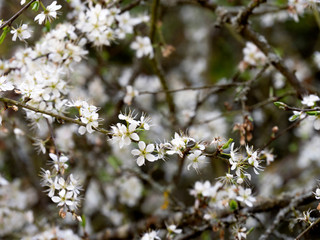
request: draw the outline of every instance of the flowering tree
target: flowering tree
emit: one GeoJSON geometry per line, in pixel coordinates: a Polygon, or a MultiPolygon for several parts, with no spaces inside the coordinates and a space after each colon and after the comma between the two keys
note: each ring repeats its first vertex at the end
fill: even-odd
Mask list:
{"type": "Polygon", "coordinates": [[[318,132],[320,128],[320,114],[317,77],[320,67],[319,43],[316,39],[320,26],[317,0],[237,0],[230,1],[208,0],[139,0],[131,1],[109,0],[72,0],[62,1],[22,0],[1,2],[0,71],[0,237],[4,239],[220,239],[317,239],[320,191],[317,185],[320,143],[318,132]]]}

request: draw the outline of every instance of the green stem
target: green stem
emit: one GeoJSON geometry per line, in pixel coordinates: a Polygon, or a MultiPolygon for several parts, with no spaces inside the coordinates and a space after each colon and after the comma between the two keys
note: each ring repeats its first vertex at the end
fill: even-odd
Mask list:
{"type": "Polygon", "coordinates": [[[37,1],[39,2],[44,11],[46,11],[47,10],[45,6],[44,5],[41,0],[37,1]]]}

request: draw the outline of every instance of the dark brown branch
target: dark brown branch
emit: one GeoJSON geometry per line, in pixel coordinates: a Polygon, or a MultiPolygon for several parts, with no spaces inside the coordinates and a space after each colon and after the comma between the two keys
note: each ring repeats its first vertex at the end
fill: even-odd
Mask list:
{"type": "Polygon", "coordinates": [[[267,240],[272,233],[277,227],[285,216],[294,208],[300,205],[304,204],[309,203],[315,200],[315,198],[312,189],[307,189],[305,192],[305,193],[297,195],[295,197],[288,199],[290,200],[290,204],[289,204],[284,208],[280,210],[274,220],[269,226],[264,234],[260,236],[259,240],[267,240]]]}
{"type": "Polygon", "coordinates": [[[260,4],[264,3],[268,0],[254,0],[250,2],[247,8],[246,8],[242,11],[239,12],[238,18],[237,20],[239,25],[243,26],[247,25],[249,17],[253,14],[253,10],[256,8],[260,6],[260,4]]]}
{"type": "Polygon", "coordinates": [[[247,26],[242,29],[240,33],[248,40],[252,42],[265,54],[269,61],[282,75],[286,77],[286,78],[294,89],[295,89],[299,97],[302,98],[302,96],[308,94],[308,92],[302,85],[299,81],[294,73],[290,71],[289,70],[285,65],[283,60],[277,55],[268,43],[264,36],[261,35],[256,32],[255,32],[248,26],[247,26]]]}
{"type": "Polygon", "coordinates": [[[23,12],[24,11],[34,2],[38,0],[32,0],[28,3],[15,14],[8,20],[0,26],[0,30],[2,30],[4,27],[9,26],[13,23],[13,21],[17,19],[23,12]]]}

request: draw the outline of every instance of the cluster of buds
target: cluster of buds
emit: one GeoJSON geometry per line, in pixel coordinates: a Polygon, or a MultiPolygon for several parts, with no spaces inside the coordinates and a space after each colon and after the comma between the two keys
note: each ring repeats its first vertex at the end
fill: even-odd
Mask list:
{"type": "Polygon", "coordinates": [[[240,135],[240,143],[241,145],[245,145],[246,141],[250,142],[253,136],[252,134],[253,128],[253,124],[251,120],[250,120],[248,116],[245,116],[242,124],[238,123],[234,125],[233,131],[239,131],[240,135]]]}

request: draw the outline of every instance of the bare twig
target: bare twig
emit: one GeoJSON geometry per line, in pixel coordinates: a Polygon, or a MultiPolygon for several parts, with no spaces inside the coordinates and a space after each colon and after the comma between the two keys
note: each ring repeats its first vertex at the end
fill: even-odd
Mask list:
{"type": "Polygon", "coordinates": [[[269,226],[264,234],[260,236],[259,240],[266,240],[268,239],[270,234],[272,234],[272,233],[280,223],[285,216],[294,208],[298,206],[302,203],[308,200],[310,201],[310,199],[315,199],[313,193],[312,189],[307,189],[304,194],[297,195],[294,197],[290,199],[290,204],[284,208],[279,211],[276,217],[272,223],[269,226]]]}
{"type": "Polygon", "coordinates": [[[23,12],[24,11],[34,2],[38,0],[32,0],[28,3],[15,14],[8,20],[5,22],[0,26],[0,30],[2,30],[4,27],[9,26],[13,23],[13,21],[17,19],[23,12]]]}
{"type": "Polygon", "coordinates": [[[247,39],[255,44],[267,57],[269,61],[282,75],[286,77],[286,78],[294,89],[295,89],[299,97],[303,97],[302,96],[307,94],[308,92],[302,85],[299,81],[294,73],[290,71],[289,70],[285,65],[283,60],[277,55],[268,43],[264,36],[261,35],[256,32],[255,32],[248,26],[247,26],[242,29],[240,33],[247,39]]]}
{"type": "Polygon", "coordinates": [[[120,13],[123,13],[130,10],[135,7],[139,5],[142,0],[138,0],[134,1],[130,4],[121,9],[120,13]]]}
{"type": "Polygon", "coordinates": [[[307,228],[296,237],[295,240],[299,240],[305,235],[314,227],[320,223],[320,219],[319,217],[316,221],[316,222],[313,223],[307,228]]]}
{"type": "MultiPolygon", "coordinates": [[[[3,97],[0,97],[0,102],[2,102],[6,104],[10,104],[18,106],[35,112],[51,116],[57,119],[76,124],[81,126],[85,126],[87,125],[78,120],[64,116],[47,111],[36,108],[21,102],[11,99],[3,97]]],[[[97,131],[106,135],[110,135],[110,132],[102,128],[93,128],[97,131]]]]}
{"type": "Polygon", "coordinates": [[[166,90],[161,90],[153,92],[149,91],[143,91],[139,92],[139,95],[152,94],[169,93],[173,93],[185,91],[193,91],[209,89],[216,88],[220,90],[223,89],[228,89],[229,87],[240,86],[244,85],[246,83],[237,82],[232,83],[222,84],[210,85],[195,87],[186,87],[178,89],[166,90]]]}

